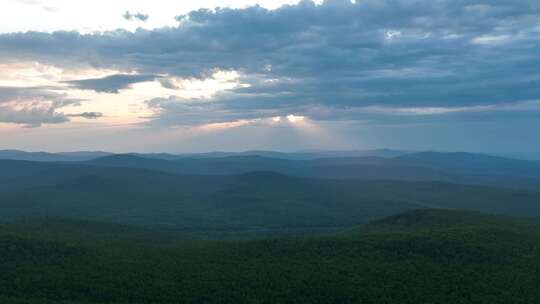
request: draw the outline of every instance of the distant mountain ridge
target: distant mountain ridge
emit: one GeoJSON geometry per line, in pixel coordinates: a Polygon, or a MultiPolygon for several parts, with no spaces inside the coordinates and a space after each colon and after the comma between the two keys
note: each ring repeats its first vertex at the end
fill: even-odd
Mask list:
{"type": "Polygon", "coordinates": [[[19,160],[33,161],[48,162],[76,162],[85,161],[93,159],[107,156],[112,155],[112,153],[100,151],[91,151],[69,152],[52,153],[46,152],[29,152],[17,150],[0,150],[0,159],[19,160]]]}
{"type": "MultiPolygon", "coordinates": [[[[469,184],[479,184],[540,189],[540,161],[521,160],[483,154],[460,152],[410,152],[380,149],[382,150],[350,151],[303,151],[291,153],[264,151],[250,151],[237,153],[219,152],[177,155],[165,153],[141,153],[113,154],[105,152],[74,152],[62,153],[26,152],[11,150],[0,151],[0,159],[35,161],[46,163],[55,162],[89,166],[135,168],[179,174],[198,175],[233,175],[247,173],[253,171],[271,171],[294,176],[314,178],[337,179],[429,181],[438,181],[469,184]]],[[[7,170],[6,174],[21,174],[16,172],[7,170]]]]}
{"type": "Polygon", "coordinates": [[[371,150],[343,151],[325,151],[321,150],[313,151],[282,152],[259,150],[255,150],[240,152],[216,152],[194,153],[182,153],[178,154],[168,153],[139,153],[135,152],[129,153],[115,153],[99,151],[63,152],[56,153],[44,152],[27,152],[19,150],[0,150],[0,159],[5,159],[35,161],[53,161],[57,162],[64,161],[86,161],[98,158],[114,155],[123,155],[127,154],[141,157],[168,160],[174,160],[186,158],[220,158],[234,156],[259,156],[271,158],[294,160],[308,160],[320,158],[359,157],[375,156],[388,158],[403,155],[410,152],[405,151],[385,149],[375,149],[371,150]]]}
{"type": "Polygon", "coordinates": [[[381,149],[355,150],[302,150],[291,152],[285,152],[265,150],[249,150],[241,152],[223,152],[219,151],[213,152],[189,153],[144,153],[138,152],[116,153],[101,151],[48,152],[31,152],[19,150],[12,150],[6,149],[0,151],[0,159],[24,160],[33,161],[85,161],[112,155],[123,155],[127,154],[147,158],[151,158],[167,160],[173,160],[185,158],[220,158],[234,156],[259,156],[271,158],[294,160],[310,160],[322,158],[351,158],[368,157],[397,158],[408,155],[436,153],[441,154],[462,154],[490,156],[517,160],[534,161],[540,161],[540,153],[472,153],[464,152],[424,151],[381,149]]]}
{"type": "Polygon", "coordinates": [[[417,152],[390,158],[373,156],[357,157],[334,157],[296,160],[280,158],[273,158],[257,155],[236,155],[220,157],[187,157],[175,159],[156,159],[132,154],[108,156],[92,160],[86,163],[101,166],[126,167],[134,167],[180,174],[225,175],[246,173],[252,171],[272,171],[284,174],[303,177],[337,179],[392,180],[423,181],[440,181],[470,184],[502,185],[514,187],[533,188],[540,188],[540,162],[520,160],[481,154],[458,152],[417,152]]]}
{"type": "Polygon", "coordinates": [[[294,160],[253,155],[248,155],[205,158],[182,158],[174,160],[169,160],[146,158],[130,154],[114,155],[96,159],[86,162],[86,164],[100,166],[141,168],[179,174],[214,175],[233,175],[247,173],[253,171],[272,171],[293,176],[332,179],[394,180],[427,181],[458,181],[457,177],[446,173],[436,168],[432,168],[396,161],[392,159],[379,157],[327,158],[304,160],[294,160]]]}

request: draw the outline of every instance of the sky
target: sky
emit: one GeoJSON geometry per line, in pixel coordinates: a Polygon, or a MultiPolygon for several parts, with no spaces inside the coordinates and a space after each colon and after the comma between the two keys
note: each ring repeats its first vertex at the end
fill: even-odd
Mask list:
{"type": "Polygon", "coordinates": [[[308,149],[343,150],[382,148],[482,152],[540,152],[540,2],[535,0],[393,0],[260,1],[109,0],[2,0],[0,31],[0,149],[19,149],[37,151],[105,150],[115,152],[170,152],[237,151],[258,149],[288,151],[308,149]]]}

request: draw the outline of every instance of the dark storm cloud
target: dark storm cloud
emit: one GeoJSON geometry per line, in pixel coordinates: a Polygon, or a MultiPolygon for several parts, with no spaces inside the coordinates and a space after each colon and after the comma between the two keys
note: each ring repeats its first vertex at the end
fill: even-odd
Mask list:
{"type": "Polygon", "coordinates": [[[131,84],[155,80],[159,76],[149,75],[140,75],[120,74],[100,78],[88,79],[77,80],[64,82],[75,88],[79,89],[88,90],[92,90],[98,92],[115,93],[119,93],[119,90],[129,88],[131,84]]]}
{"type": "MultiPolygon", "coordinates": [[[[177,17],[179,27],[129,32],[120,30],[101,34],[82,34],[72,32],[4,34],[0,36],[0,60],[36,60],[60,66],[90,65],[96,67],[132,70],[145,75],[163,74],[184,78],[193,77],[206,78],[217,69],[239,71],[242,75],[242,82],[251,86],[241,86],[217,95],[210,100],[201,100],[199,106],[175,104],[186,101],[175,97],[156,105],[161,111],[155,119],[170,122],[177,117],[187,120],[219,120],[216,114],[205,116],[200,107],[217,110],[224,120],[228,118],[295,111],[300,114],[324,108],[326,119],[340,118],[342,113],[359,113],[366,107],[375,106],[396,107],[468,107],[525,102],[540,98],[540,2],[527,0],[365,0],[352,3],[347,0],[327,0],[321,6],[307,0],[275,10],[268,10],[257,6],[241,9],[198,10],[177,17]],[[191,116],[188,112],[201,114],[191,116]]],[[[114,81],[101,79],[72,83],[88,89],[115,92],[130,85],[134,79],[114,81]]],[[[174,89],[173,83],[163,78],[162,85],[174,89]]]]}

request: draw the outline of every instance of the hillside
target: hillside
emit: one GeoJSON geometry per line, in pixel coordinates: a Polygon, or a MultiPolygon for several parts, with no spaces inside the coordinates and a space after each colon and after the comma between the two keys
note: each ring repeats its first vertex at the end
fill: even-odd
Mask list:
{"type": "Polygon", "coordinates": [[[27,222],[0,226],[0,301],[7,304],[22,303],[74,303],[79,304],[124,303],[177,303],[179,298],[184,303],[455,303],[534,303],[540,295],[537,283],[540,278],[540,223],[532,221],[447,210],[413,211],[380,221],[346,234],[331,236],[302,238],[298,237],[248,241],[193,241],[168,238],[168,243],[143,242],[149,235],[138,230],[122,229],[112,238],[102,240],[100,224],[115,232],[108,224],[82,222],[83,229],[75,229],[77,221],[69,224],[33,225],[27,222]],[[403,219],[414,221],[413,225],[405,224],[403,219]]]}
{"type": "Polygon", "coordinates": [[[391,159],[375,157],[338,158],[327,158],[308,160],[296,160],[272,158],[253,155],[204,158],[184,158],[175,160],[155,159],[131,155],[114,155],[93,160],[85,163],[89,165],[128,168],[140,168],[178,174],[219,175],[230,175],[241,174],[256,171],[271,171],[294,176],[303,177],[334,179],[394,180],[425,181],[455,181],[456,177],[437,169],[397,162],[391,159]]]}
{"type": "Polygon", "coordinates": [[[311,159],[288,159],[267,157],[273,154],[255,155],[226,155],[211,157],[192,156],[175,159],[153,158],[142,155],[114,155],[92,160],[86,164],[113,167],[122,167],[141,168],[179,174],[226,175],[240,174],[255,171],[272,171],[301,177],[336,179],[390,180],[413,181],[439,181],[456,183],[501,186],[516,188],[540,189],[540,162],[517,160],[481,154],[464,153],[420,152],[388,157],[367,156],[361,157],[331,157],[311,159]]]}
{"type": "Polygon", "coordinates": [[[540,217],[540,192],[437,182],[371,181],[350,179],[340,180],[294,177],[272,172],[259,171],[235,175],[184,175],[141,169],[79,165],[40,163],[36,167],[31,163],[17,162],[15,167],[21,165],[26,170],[18,170],[20,176],[12,180],[6,179],[3,187],[12,186],[0,192],[0,220],[47,217],[66,217],[76,219],[107,221],[150,228],[166,229],[182,234],[215,237],[261,236],[265,235],[328,232],[344,229],[408,210],[420,208],[458,208],[498,214],[534,217],[540,217]]]}
{"type": "Polygon", "coordinates": [[[332,181],[295,178],[269,172],[256,172],[233,176],[182,176],[142,170],[138,171],[122,169],[112,173],[108,171],[98,171],[52,185],[27,188],[0,195],[0,219],[30,218],[47,216],[110,221],[120,223],[150,227],[167,228],[178,232],[210,234],[214,235],[243,233],[254,234],[296,233],[340,228],[364,223],[369,220],[421,206],[411,202],[363,196],[354,184],[346,185],[332,181]]]}

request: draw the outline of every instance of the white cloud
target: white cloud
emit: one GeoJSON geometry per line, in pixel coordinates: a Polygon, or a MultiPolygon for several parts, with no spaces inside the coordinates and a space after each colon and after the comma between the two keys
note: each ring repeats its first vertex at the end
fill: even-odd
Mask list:
{"type": "Polygon", "coordinates": [[[472,42],[476,44],[490,45],[491,44],[498,44],[507,42],[511,39],[511,35],[484,35],[482,36],[476,37],[472,39],[472,42]]]}
{"type": "Polygon", "coordinates": [[[285,4],[295,4],[300,0],[211,0],[189,1],[167,0],[150,1],[142,0],[124,0],[120,1],[100,0],[89,1],[85,0],[49,0],[45,1],[37,0],[3,0],[0,12],[0,33],[27,31],[31,30],[37,31],[76,30],[87,33],[95,31],[103,31],[121,28],[133,31],[139,27],[150,29],[166,26],[172,26],[177,25],[174,16],[202,8],[231,7],[240,8],[256,4],[273,9],[285,4]],[[151,17],[144,23],[128,22],[122,17],[127,11],[137,11],[146,13],[151,17]]]}

